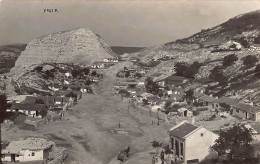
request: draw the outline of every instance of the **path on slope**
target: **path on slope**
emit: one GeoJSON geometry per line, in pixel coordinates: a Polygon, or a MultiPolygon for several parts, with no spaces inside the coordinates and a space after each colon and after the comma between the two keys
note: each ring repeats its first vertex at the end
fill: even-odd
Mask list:
{"type": "MultiPolygon", "coordinates": [[[[116,159],[118,152],[126,146],[131,146],[131,157],[127,163],[150,163],[150,155],[146,152],[152,149],[150,141],[157,140],[164,141],[167,137],[166,129],[170,126],[168,124],[156,125],[151,125],[152,119],[149,114],[133,108],[128,108],[128,102],[124,102],[121,98],[115,95],[113,89],[113,85],[116,80],[115,75],[117,68],[112,67],[106,72],[105,77],[101,82],[94,87],[94,95],[85,95],[81,101],[75,106],[71,114],[66,116],[73,127],[70,131],[75,135],[82,136],[86,136],[91,151],[83,151],[82,146],[72,137],[69,142],[74,143],[74,147],[79,151],[74,151],[75,155],[72,154],[78,163],[82,163],[85,159],[90,163],[120,163],[116,159]],[[114,128],[118,127],[120,122],[120,126],[129,134],[121,134],[121,135],[113,133],[114,128]],[[144,158],[149,158],[145,162],[144,158]],[[84,155],[87,159],[82,158],[84,155]]],[[[121,67],[125,65],[122,63],[121,67]]]]}

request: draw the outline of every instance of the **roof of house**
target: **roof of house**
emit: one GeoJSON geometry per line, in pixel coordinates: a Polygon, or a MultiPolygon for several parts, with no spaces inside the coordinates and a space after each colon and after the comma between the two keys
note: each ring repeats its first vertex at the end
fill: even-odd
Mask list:
{"type": "Polygon", "coordinates": [[[221,103],[225,103],[229,105],[235,105],[239,103],[240,101],[240,100],[228,97],[222,97],[217,100],[221,103]]]}
{"type": "Polygon", "coordinates": [[[251,124],[251,126],[255,131],[257,134],[260,134],[260,123],[258,122],[254,124],[251,124]]]}
{"type": "Polygon", "coordinates": [[[38,99],[43,100],[44,104],[49,105],[53,104],[54,102],[54,97],[52,96],[26,96],[25,100],[21,103],[24,104],[35,104],[36,100],[38,99]]]}
{"type": "Polygon", "coordinates": [[[142,97],[148,97],[155,96],[153,94],[146,92],[143,93],[139,95],[142,97]]]}
{"type": "Polygon", "coordinates": [[[45,104],[13,104],[11,108],[14,109],[22,110],[35,111],[39,111],[46,110],[48,109],[45,104]]]}
{"type": "Polygon", "coordinates": [[[44,150],[50,148],[53,144],[54,146],[54,142],[50,141],[46,141],[45,139],[41,138],[28,138],[24,140],[22,139],[17,141],[13,141],[9,143],[9,145],[1,152],[4,153],[18,153],[22,150],[44,150]]]}
{"type": "Polygon", "coordinates": [[[186,79],[187,79],[187,78],[180,76],[168,76],[170,77],[166,77],[165,80],[168,81],[174,81],[181,82],[186,79]]]}
{"type": "Polygon", "coordinates": [[[243,103],[239,103],[232,106],[233,107],[240,110],[251,113],[255,114],[256,113],[260,113],[260,108],[255,106],[252,106],[248,104],[243,103]]]}
{"type": "Polygon", "coordinates": [[[72,91],[64,90],[57,90],[59,91],[54,92],[54,96],[64,96],[71,92],[72,91]]]}
{"type": "Polygon", "coordinates": [[[181,123],[177,125],[170,130],[170,136],[176,137],[180,139],[184,139],[185,137],[186,136],[192,132],[199,128],[199,127],[196,126],[188,123],[186,122],[182,123],[181,123]]]}
{"type": "Polygon", "coordinates": [[[151,96],[146,98],[148,99],[146,100],[151,101],[159,101],[159,98],[156,96],[151,96]]]}
{"type": "Polygon", "coordinates": [[[183,112],[189,110],[186,108],[182,107],[183,108],[180,108],[176,111],[180,112],[183,112]]]}

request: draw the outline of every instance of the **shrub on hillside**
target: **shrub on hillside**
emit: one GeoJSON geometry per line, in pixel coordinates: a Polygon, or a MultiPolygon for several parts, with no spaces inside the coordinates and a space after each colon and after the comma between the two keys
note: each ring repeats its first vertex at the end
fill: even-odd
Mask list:
{"type": "Polygon", "coordinates": [[[235,54],[232,54],[225,56],[223,60],[223,66],[226,67],[230,66],[235,63],[238,59],[238,58],[235,54]]]}
{"type": "Polygon", "coordinates": [[[196,61],[194,63],[190,65],[185,62],[179,62],[175,64],[175,69],[177,77],[178,76],[182,76],[190,78],[194,78],[194,76],[198,73],[199,69],[202,65],[202,64],[196,61]]]}
{"type": "Polygon", "coordinates": [[[251,67],[255,65],[255,63],[259,62],[258,61],[257,57],[254,55],[249,55],[245,57],[241,60],[243,60],[243,64],[246,66],[251,67]]]}
{"type": "Polygon", "coordinates": [[[222,70],[220,66],[216,66],[215,68],[210,71],[210,73],[209,78],[214,81],[217,82],[219,82],[220,85],[222,85],[226,84],[228,80],[224,75],[222,70]]]}

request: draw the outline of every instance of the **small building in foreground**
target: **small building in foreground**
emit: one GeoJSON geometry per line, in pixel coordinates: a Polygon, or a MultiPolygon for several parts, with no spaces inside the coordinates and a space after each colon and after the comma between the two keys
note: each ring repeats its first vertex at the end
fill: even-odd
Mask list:
{"type": "Polygon", "coordinates": [[[4,149],[2,151],[1,156],[1,160],[4,162],[16,162],[35,161],[40,161],[47,160],[49,155],[49,152],[54,144],[53,142],[47,141],[45,139],[41,138],[27,138],[26,140],[22,140],[14,141],[10,142],[8,146],[4,149]]]}
{"type": "Polygon", "coordinates": [[[197,163],[203,160],[210,152],[210,146],[214,145],[215,140],[218,139],[218,135],[212,132],[201,126],[196,126],[186,122],[188,121],[183,121],[172,128],[170,129],[169,134],[170,139],[169,146],[173,152],[174,157],[177,161],[181,161],[184,163],[197,163]]]}

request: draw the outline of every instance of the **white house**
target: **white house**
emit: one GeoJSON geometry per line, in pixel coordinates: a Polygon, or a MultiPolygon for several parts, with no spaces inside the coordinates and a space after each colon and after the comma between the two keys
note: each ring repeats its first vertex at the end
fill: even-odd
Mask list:
{"type": "Polygon", "coordinates": [[[250,130],[252,138],[257,142],[259,142],[260,140],[260,128],[259,124],[246,124],[245,127],[250,130]]]}
{"type": "Polygon", "coordinates": [[[114,63],[118,62],[118,58],[106,58],[102,61],[107,62],[116,62],[114,63]]]}
{"type": "Polygon", "coordinates": [[[171,128],[169,132],[170,140],[169,145],[172,151],[174,156],[177,161],[181,161],[184,163],[197,163],[204,159],[209,153],[210,151],[210,146],[212,146],[218,137],[218,135],[208,130],[201,126],[199,127],[189,123],[186,122],[188,121],[184,121],[171,128]]]}
{"type": "Polygon", "coordinates": [[[70,72],[66,72],[65,75],[65,77],[70,78],[68,77],[72,77],[72,74],[70,72]]]}
{"type": "Polygon", "coordinates": [[[47,159],[49,155],[49,152],[54,144],[53,142],[47,141],[45,139],[41,138],[28,138],[25,140],[21,139],[23,140],[14,141],[10,142],[8,146],[4,149],[2,150],[1,157],[2,161],[7,162],[16,162],[35,161],[42,161],[47,159]]]}
{"type": "Polygon", "coordinates": [[[177,110],[179,115],[186,117],[192,117],[193,116],[193,112],[189,110],[186,108],[183,107],[177,110]]]}

